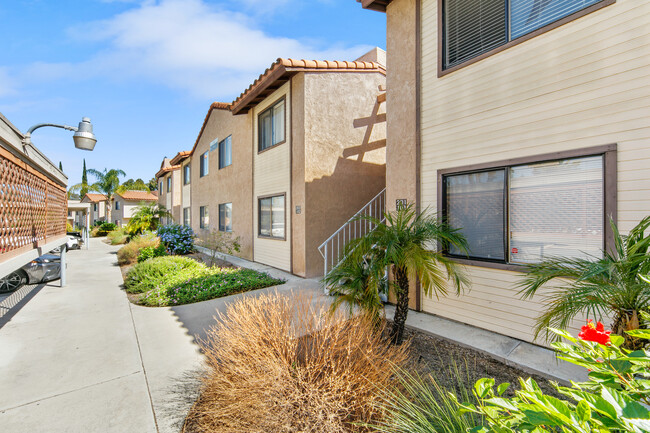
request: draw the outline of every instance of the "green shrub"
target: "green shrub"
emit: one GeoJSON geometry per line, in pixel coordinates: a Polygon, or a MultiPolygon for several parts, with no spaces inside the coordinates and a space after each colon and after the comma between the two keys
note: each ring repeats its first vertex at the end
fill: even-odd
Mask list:
{"type": "Polygon", "coordinates": [[[103,223],[99,226],[99,230],[97,231],[96,236],[105,236],[109,233],[115,230],[117,227],[115,224],[107,222],[104,223],[103,223]]]}
{"type": "MultiPolygon", "coordinates": [[[[244,268],[224,268],[212,267],[202,269],[198,272],[193,270],[184,270],[180,273],[173,276],[169,275],[159,286],[145,294],[140,301],[143,305],[154,306],[169,306],[193,303],[262,288],[282,284],[286,281],[273,278],[268,274],[244,268]]],[[[143,263],[150,263],[152,260],[143,263]]]]}
{"type": "MultiPolygon", "coordinates": [[[[650,353],[645,350],[630,351],[624,348],[625,338],[605,330],[601,323],[595,325],[590,323],[583,327],[578,339],[563,331],[550,328],[552,332],[572,343],[557,342],[552,344],[559,358],[589,369],[589,381],[584,383],[572,383],[570,387],[553,384],[557,391],[568,399],[562,400],[545,394],[533,379],[520,379],[520,388],[513,398],[504,398],[503,394],[510,384],[504,383],[495,388],[495,379],[483,378],[476,382],[473,392],[477,400],[476,404],[460,404],[461,411],[484,415],[485,424],[472,430],[480,433],[523,432],[646,432],[650,431],[650,370],[650,353]]],[[[637,329],[626,332],[633,338],[650,339],[650,329],[637,329]]]]}
{"type": "Polygon", "coordinates": [[[128,243],[129,237],[126,232],[125,228],[119,228],[108,233],[107,237],[112,245],[122,245],[128,243]]]}
{"type": "MultiPolygon", "coordinates": [[[[126,291],[130,293],[142,293],[153,289],[159,286],[176,275],[186,275],[181,272],[187,270],[193,272],[198,273],[207,268],[202,264],[190,258],[174,256],[164,256],[150,259],[137,264],[128,271],[125,280],[126,291]]],[[[190,279],[194,274],[189,274],[190,279]]]]}
{"type": "Polygon", "coordinates": [[[139,236],[134,237],[130,242],[117,251],[118,264],[123,265],[131,264],[136,262],[141,249],[148,247],[157,247],[161,241],[150,231],[139,236]]]}
{"type": "Polygon", "coordinates": [[[141,249],[138,256],[137,261],[139,263],[149,259],[157,257],[166,256],[167,252],[165,247],[162,243],[155,247],[146,247],[141,249]]]}

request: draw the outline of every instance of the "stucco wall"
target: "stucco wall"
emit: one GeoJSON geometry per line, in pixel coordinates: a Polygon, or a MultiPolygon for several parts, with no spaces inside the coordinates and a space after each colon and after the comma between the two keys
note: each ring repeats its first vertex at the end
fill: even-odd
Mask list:
{"type": "MultiPolygon", "coordinates": [[[[614,143],[618,143],[618,222],[623,232],[650,213],[650,125],[648,121],[650,107],[650,1],[620,0],[613,4],[443,77],[437,78],[437,21],[438,5],[436,0],[422,0],[422,128],[421,195],[423,207],[437,208],[437,170],[453,167],[614,143]]],[[[460,297],[437,298],[425,297],[423,306],[426,311],[529,341],[534,320],[545,307],[541,297],[528,301],[520,301],[515,284],[522,274],[480,267],[466,267],[472,281],[471,291],[460,297]]],[[[407,0],[394,0],[389,7],[389,67],[393,64],[392,74],[396,74],[395,50],[390,38],[404,37],[399,27],[390,28],[394,8],[407,0]]],[[[394,183],[400,178],[392,175],[393,169],[401,169],[389,154],[389,182],[394,183]]],[[[410,120],[405,119],[404,131],[410,131],[410,120]]],[[[395,83],[389,78],[389,89],[395,83]]]]}
{"type": "Polygon", "coordinates": [[[232,203],[232,223],[234,236],[240,236],[241,251],[238,255],[247,259],[252,259],[252,250],[253,238],[251,229],[252,225],[252,155],[250,114],[233,116],[230,111],[216,109],[211,111],[208,121],[191,158],[191,220],[193,229],[200,234],[200,206],[208,206],[210,221],[210,228],[218,229],[218,205],[224,203],[232,203]],[[210,148],[210,143],[216,139],[220,141],[232,134],[232,165],[219,170],[218,147],[209,154],[209,174],[200,178],[200,156],[210,148]]]}
{"type": "Polygon", "coordinates": [[[380,85],[385,85],[385,76],[379,72],[363,73],[319,73],[312,72],[304,74],[304,165],[305,199],[302,214],[305,219],[304,244],[306,263],[305,277],[323,276],[323,259],[317,247],[385,187],[386,137],[386,119],[385,104],[376,102],[380,85]]]}
{"type": "Polygon", "coordinates": [[[305,73],[297,74],[291,78],[291,117],[293,126],[291,132],[292,160],[292,199],[288,208],[290,217],[292,221],[292,258],[293,274],[306,276],[306,264],[305,235],[306,225],[305,198],[305,128],[305,96],[304,91],[305,73]],[[300,206],[300,214],[296,213],[296,206],[300,206]]]}
{"type": "Polygon", "coordinates": [[[291,248],[292,234],[290,206],[293,200],[290,193],[291,185],[291,125],[291,108],[290,81],[281,87],[266,98],[251,110],[253,122],[253,141],[252,145],[254,182],[253,203],[254,260],[287,271],[291,271],[291,248]],[[285,142],[274,147],[258,153],[258,129],[257,120],[259,114],[284,96],[285,98],[286,124],[285,142]],[[286,240],[258,237],[258,197],[285,194],[285,214],[286,218],[285,229],[286,240]]]}

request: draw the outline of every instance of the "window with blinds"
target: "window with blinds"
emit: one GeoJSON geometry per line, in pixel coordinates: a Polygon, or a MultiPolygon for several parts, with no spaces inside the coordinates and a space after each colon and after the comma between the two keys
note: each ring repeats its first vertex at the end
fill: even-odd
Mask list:
{"type": "Polygon", "coordinates": [[[232,232],[232,203],[226,203],[222,204],[219,204],[219,231],[226,232],[232,232]]]}
{"type": "Polygon", "coordinates": [[[232,136],[228,136],[226,139],[222,140],[219,144],[219,169],[224,168],[232,164],[232,136]]]}
{"type": "Polygon", "coordinates": [[[448,69],[552,23],[604,0],[443,0],[443,69],[448,69]]]}
{"type": "MultiPolygon", "coordinates": [[[[443,213],[451,227],[459,230],[467,238],[469,249],[469,258],[516,264],[531,264],[553,257],[582,258],[602,256],[605,232],[604,155],[591,156],[503,167],[471,173],[448,174],[443,177],[443,213]]],[[[461,252],[450,247],[446,252],[451,255],[464,256],[461,252]]]]}
{"type": "Polygon", "coordinates": [[[285,100],[283,98],[267,109],[260,114],[258,120],[258,151],[262,151],[285,141],[285,100]]]}

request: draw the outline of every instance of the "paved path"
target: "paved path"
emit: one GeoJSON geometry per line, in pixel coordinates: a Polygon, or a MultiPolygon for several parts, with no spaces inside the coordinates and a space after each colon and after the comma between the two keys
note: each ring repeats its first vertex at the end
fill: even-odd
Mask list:
{"type": "Polygon", "coordinates": [[[8,314],[0,318],[0,433],[6,433],[100,433],[177,433],[198,391],[197,373],[200,372],[202,359],[197,342],[214,323],[214,315],[240,296],[253,296],[274,290],[288,294],[291,290],[312,290],[316,298],[322,295],[317,280],[306,280],[243,260],[239,265],[255,267],[288,280],[281,286],[173,308],[147,308],[131,304],[121,288],[122,280],[115,254],[118,248],[109,246],[97,239],[91,239],[90,249],[68,252],[68,285],[61,288],[58,281],[46,285],[30,286],[26,293],[6,298],[2,304],[12,304],[8,314]]]}

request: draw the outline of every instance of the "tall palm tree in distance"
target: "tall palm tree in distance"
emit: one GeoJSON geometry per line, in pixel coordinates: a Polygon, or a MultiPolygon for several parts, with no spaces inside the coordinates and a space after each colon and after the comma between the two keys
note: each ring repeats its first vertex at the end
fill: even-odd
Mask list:
{"type": "Polygon", "coordinates": [[[92,175],[98,180],[94,183],[88,186],[89,190],[101,193],[105,195],[107,199],[106,204],[106,221],[111,222],[111,201],[115,192],[116,192],[120,185],[120,181],[119,177],[121,176],[125,177],[126,175],[124,171],[120,169],[105,169],[102,172],[94,169],[88,169],[87,172],[92,175]]]}

